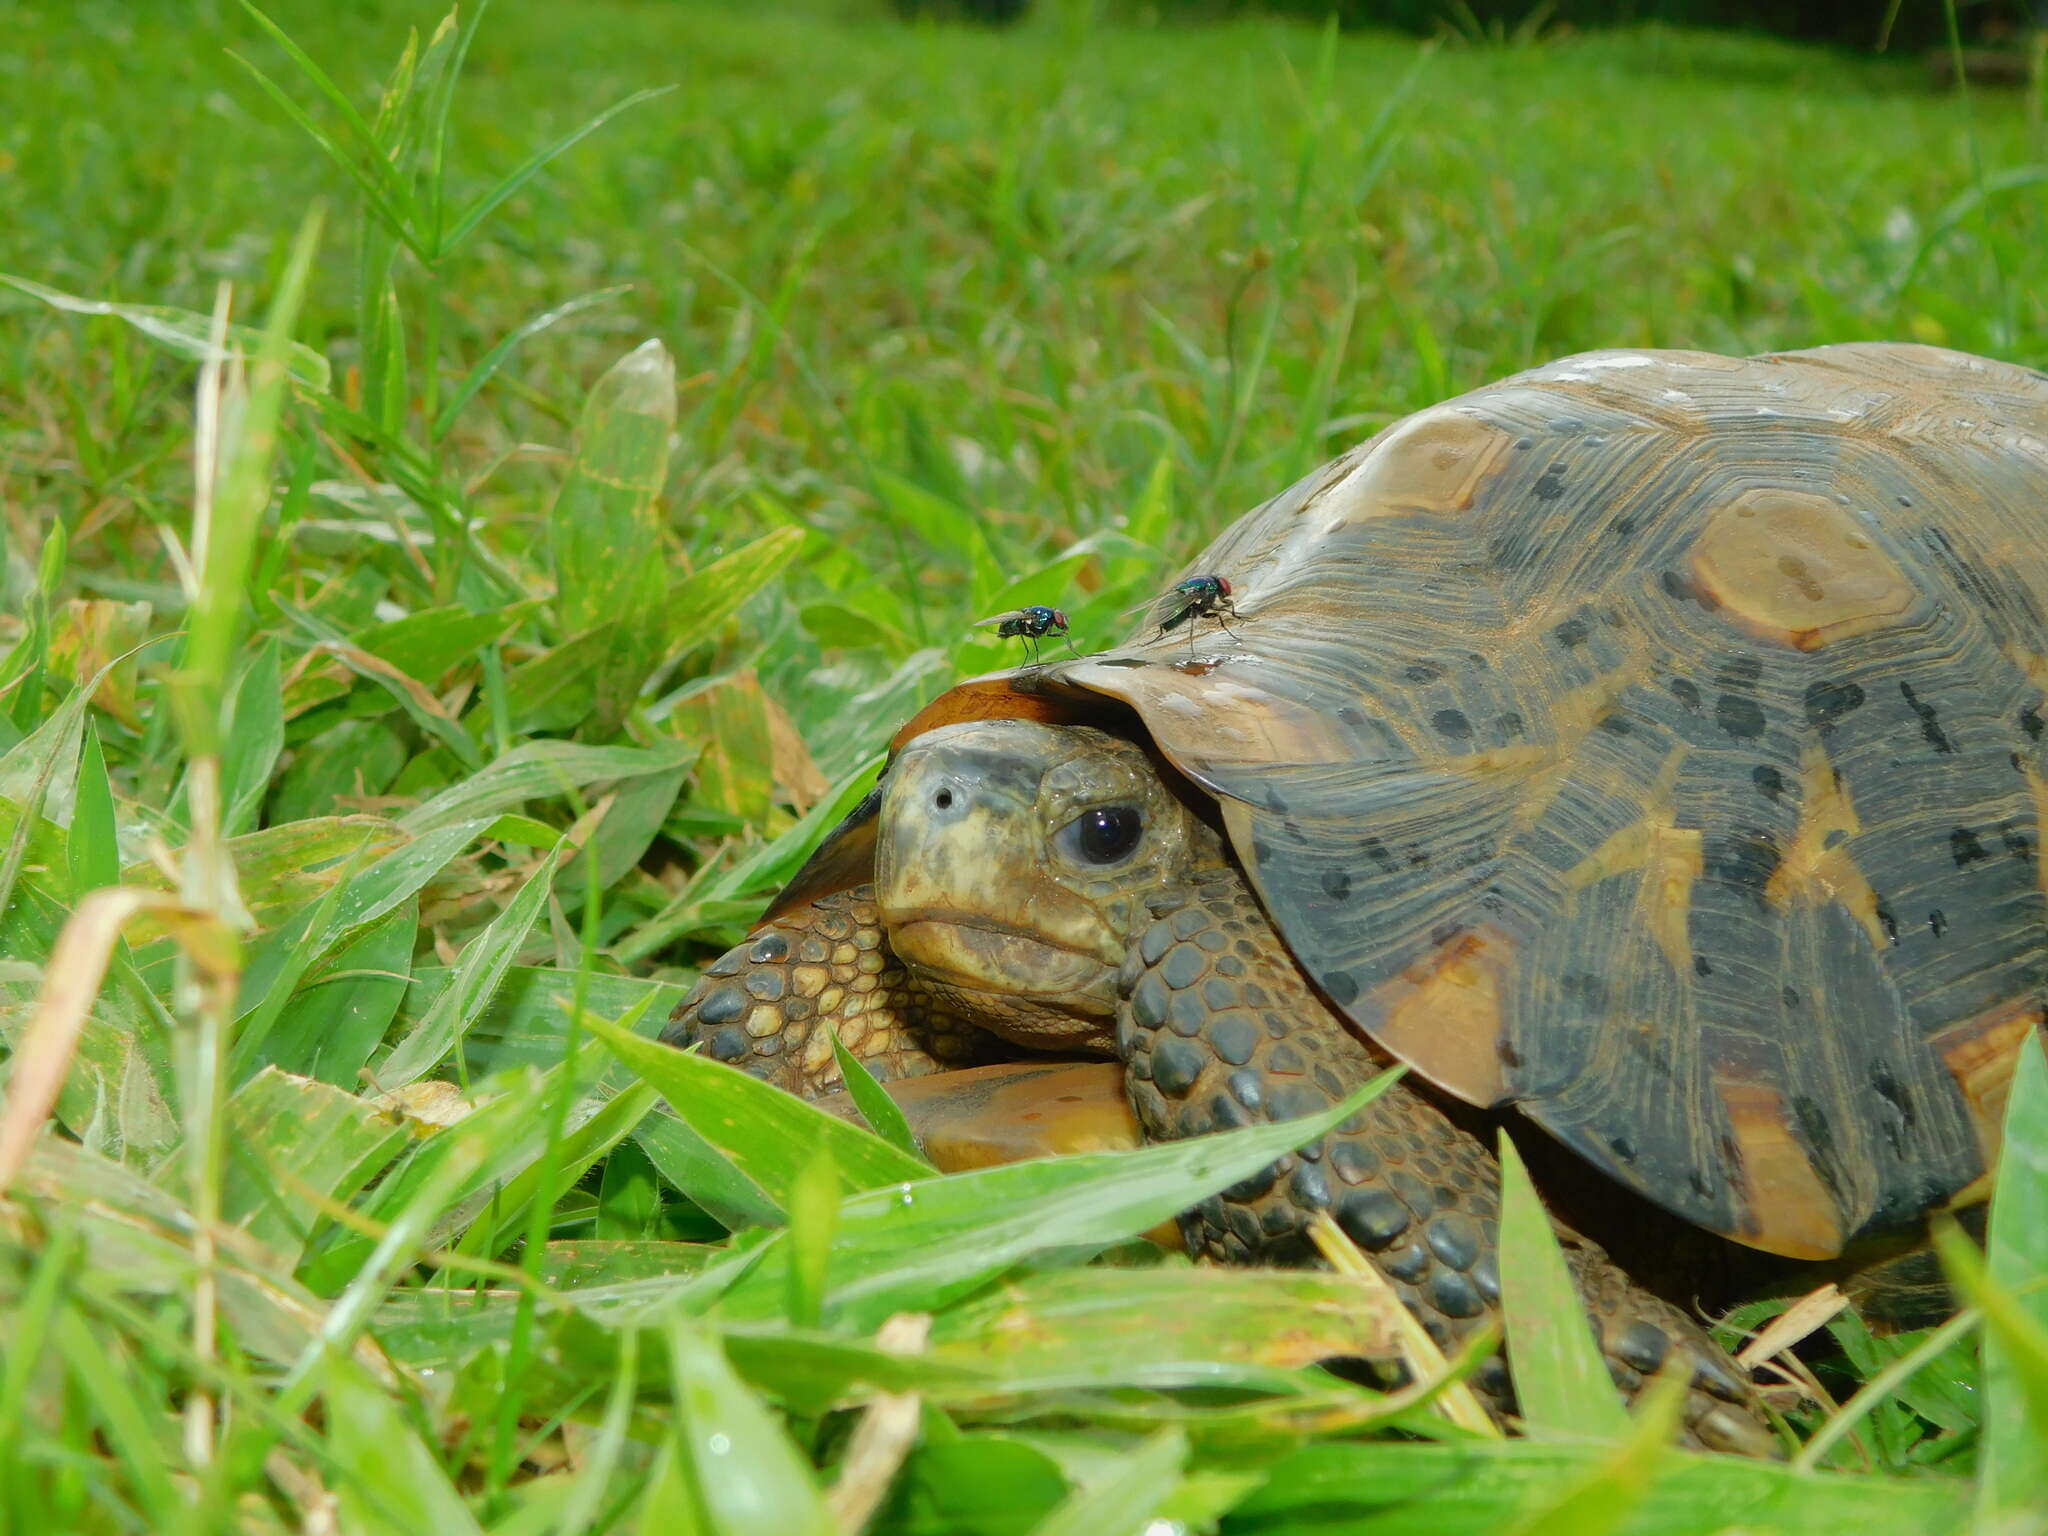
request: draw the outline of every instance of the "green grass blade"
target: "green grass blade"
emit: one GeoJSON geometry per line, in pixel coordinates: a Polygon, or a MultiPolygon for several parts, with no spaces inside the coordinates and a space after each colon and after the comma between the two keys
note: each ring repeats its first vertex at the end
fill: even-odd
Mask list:
{"type": "Polygon", "coordinates": [[[404,437],[411,395],[404,318],[394,281],[385,273],[373,296],[372,307],[373,318],[365,369],[370,401],[380,426],[393,438],[404,437]]]}
{"type": "Polygon", "coordinates": [[[222,832],[229,836],[254,830],[285,739],[278,646],[273,642],[262,645],[238,678],[227,705],[227,722],[222,758],[222,832]]]}
{"type": "Polygon", "coordinates": [[[605,1061],[601,1051],[590,1046],[549,1071],[511,1074],[491,1084],[492,1096],[451,1125],[436,1128],[375,1185],[359,1206],[381,1236],[339,1232],[317,1244],[301,1273],[314,1290],[339,1294],[322,1327],[330,1337],[353,1339],[427,1236],[453,1240],[477,1214],[465,1204],[494,1184],[508,1183],[540,1159],[546,1148],[545,1108],[564,1079],[577,1102],[594,1089],[605,1061]]]}
{"type": "Polygon", "coordinates": [[[450,825],[492,816],[529,801],[548,798],[605,781],[631,780],[687,767],[697,757],[697,746],[665,741],[648,748],[625,746],[589,746],[565,741],[544,740],[525,743],[455,785],[431,797],[399,818],[399,825],[417,836],[450,825]]]}
{"type": "Polygon", "coordinates": [[[483,1257],[493,1256],[514,1240],[528,1220],[537,1195],[550,1210],[587,1171],[633,1131],[656,1104],[656,1093],[644,1084],[634,1084],[606,1102],[564,1136],[551,1167],[534,1164],[503,1184],[490,1214],[472,1225],[457,1246],[457,1252],[483,1257]],[[546,1173],[546,1190],[542,1189],[542,1174],[546,1173]]]}
{"type": "MultiPolygon", "coordinates": [[[[488,7],[489,0],[478,0],[454,38],[452,55],[435,78],[426,112],[427,136],[425,146],[430,245],[436,250],[442,249],[446,207],[445,188],[450,117],[460,80],[472,45],[488,7]]],[[[440,46],[442,37],[437,33],[435,45],[440,46]]],[[[451,10],[448,20],[454,20],[456,13],[451,10]]]]}
{"type": "Polygon", "coordinates": [[[172,1466],[161,1445],[162,1408],[121,1340],[105,1336],[89,1324],[73,1304],[61,1309],[55,1321],[56,1342],[73,1384],[88,1402],[117,1461],[126,1470],[153,1530],[178,1529],[187,1508],[172,1479],[172,1466]]]}
{"type": "Polygon", "coordinates": [[[915,1356],[889,1355],[840,1335],[790,1330],[778,1321],[733,1327],[726,1334],[727,1350],[744,1376],[801,1415],[822,1413],[861,1387],[920,1392],[933,1404],[1014,1412],[1133,1390],[1310,1399],[1341,1404],[1361,1422],[1375,1396],[1308,1367],[1334,1357],[1392,1359],[1391,1331],[1358,1280],[1325,1272],[1250,1270],[1162,1265],[1150,1268],[1098,1267],[1025,1270],[935,1315],[930,1348],[915,1356]]]}
{"type": "Polygon", "coordinates": [[[320,66],[289,35],[250,0],[241,0],[242,7],[258,25],[290,58],[304,76],[334,108],[359,149],[367,156],[375,155],[377,148],[376,136],[347,97],[320,66]]]}
{"type": "Polygon", "coordinates": [[[452,982],[433,1007],[376,1068],[376,1081],[387,1092],[423,1077],[461,1044],[462,1037],[484,1010],[545,907],[562,851],[558,848],[545,856],[503,911],[463,950],[452,982]]]}
{"type": "Polygon", "coordinates": [[[677,1438],[665,1440],[656,1454],[634,1530],[637,1536],[706,1536],[709,1519],[697,1499],[692,1472],[685,1470],[687,1464],[677,1438]]]}
{"type": "Polygon", "coordinates": [[[854,767],[789,830],[681,895],[613,946],[613,952],[623,964],[641,963],[690,930],[707,904],[725,901],[743,901],[739,919],[750,919],[759,912],[759,898],[770,894],[794,875],[816,846],[871,791],[883,762],[879,753],[854,767]]]}
{"type": "Polygon", "coordinates": [[[862,1063],[841,1042],[834,1029],[829,1036],[846,1091],[874,1133],[899,1150],[929,1165],[903,1112],[862,1063]]]}
{"type": "Polygon", "coordinates": [[[671,655],[680,655],[709,639],[739,610],[740,606],[783,571],[803,547],[806,535],[797,528],[779,529],[728,553],[670,587],[664,604],[670,618],[665,644],[671,655]]]}
{"type": "Polygon", "coordinates": [[[588,1019],[585,1026],[624,1064],[665,1096],[673,1111],[784,1209],[799,1171],[818,1148],[827,1150],[848,1186],[858,1191],[929,1177],[929,1166],[875,1136],[732,1067],[634,1035],[604,1021],[588,1019]]]}
{"type": "Polygon", "coordinates": [[[421,731],[449,750],[466,771],[474,771],[484,764],[481,748],[459,721],[452,716],[426,686],[375,655],[350,644],[336,641],[322,643],[315,648],[334,657],[349,671],[375,684],[391,698],[421,731]]]}
{"type": "Polygon", "coordinates": [[[0,1446],[14,1452],[19,1446],[23,1410],[52,1340],[51,1324],[62,1299],[76,1282],[83,1245],[77,1225],[65,1219],[57,1226],[36,1258],[25,1289],[9,1317],[12,1344],[0,1369],[0,1446]]]}
{"type": "Polygon", "coordinates": [[[340,118],[347,149],[317,126],[287,93],[253,63],[229,51],[333,163],[358,182],[369,203],[392,234],[403,240],[426,260],[428,255],[416,237],[416,212],[402,175],[394,166],[379,137],[323,68],[276,23],[249,0],[240,0],[245,11],[258,23],[340,118]]]}
{"type": "Polygon", "coordinates": [[[784,1208],[687,1123],[671,1113],[656,1112],[641,1122],[634,1138],[664,1179],[729,1230],[781,1225],[785,1218],[784,1208]]]}
{"type": "Polygon", "coordinates": [[[485,820],[471,820],[440,827],[420,835],[380,858],[345,886],[335,909],[331,931],[340,934],[376,921],[413,898],[489,825],[485,820]]]}
{"type": "Polygon", "coordinates": [[[1639,1415],[1608,1458],[1587,1468],[1560,1491],[1543,1493],[1512,1529],[1511,1536],[1606,1536],[1629,1520],[1645,1502],[1660,1465],[1670,1458],[1669,1446],[1680,1424],[1689,1383],[1689,1367],[1681,1365],[1659,1376],[1646,1390],[1639,1415]]]}
{"type": "Polygon", "coordinates": [[[554,1081],[554,1074],[535,1074],[453,1126],[439,1132],[378,1185],[364,1210],[379,1226],[380,1236],[337,1243],[317,1254],[305,1272],[309,1285],[334,1288],[335,1298],[321,1317],[317,1339],[295,1362],[280,1390],[280,1405],[287,1413],[302,1407],[316,1391],[323,1349],[353,1347],[396,1280],[415,1260],[436,1227],[459,1205],[495,1177],[509,1177],[540,1154],[542,1138],[535,1125],[554,1081]]]}
{"type": "Polygon", "coordinates": [[[1123,1459],[1113,1472],[1092,1485],[1075,1491],[1033,1529],[1032,1536],[1141,1536],[1153,1523],[1154,1514],[1179,1483],[1188,1451],[1187,1436],[1175,1427],[1158,1432],[1123,1459]]]}
{"type": "Polygon", "coordinates": [[[1918,1345],[1869,1377],[1855,1394],[1824,1422],[1793,1458],[1791,1464],[1804,1471],[1824,1466],[1829,1450],[1859,1426],[1891,1396],[1906,1387],[1915,1373],[1955,1343],[1971,1338],[1983,1320],[1975,1308],[1966,1308],[1946,1322],[1928,1332],[1918,1345]]]}
{"type": "Polygon", "coordinates": [[[74,895],[119,883],[121,877],[117,822],[113,794],[97,730],[88,720],[81,741],[71,824],[67,836],[67,861],[74,895]]]}
{"type": "MultiPolygon", "coordinates": [[[[639,1383],[639,1331],[629,1330],[622,1336],[617,1367],[612,1373],[604,1411],[596,1433],[583,1456],[568,1503],[551,1527],[556,1536],[577,1536],[596,1527],[603,1506],[615,1493],[614,1480],[622,1463],[639,1383]]],[[[501,1536],[502,1527],[493,1535],[501,1536]]]]}
{"type": "Polygon", "coordinates": [[[336,915],[352,886],[367,843],[351,849],[338,877],[310,908],[294,913],[266,935],[243,968],[240,1001],[253,996],[258,1000],[239,1015],[230,1057],[230,1078],[235,1081],[247,1076],[264,1060],[272,1030],[293,997],[302,977],[321,957],[337,930],[336,915]]]}
{"type": "MultiPolygon", "coordinates": [[[[1422,1536],[1500,1536],[1538,1504],[1553,1501],[1613,1459],[1611,1447],[1506,1439],[1479,1446],[1393,1444],[1323,1444],[1306,1446],[1267,1466],[1266,1482],[1232,1511],[1229,1529],[1263,1533],[1368,1532],[1422,1536]]],[[[1743,1529],[1781,1534],[1855,1532],[1859,1536],[1956,1536],[1960,1514],[1954,1480],[1799,1472],[1776,1463],[1665,1452],[1627,1528],[1644,1536],[1718,1536],[1743,1529]]]]}
{"type": "Polygon", "coordinates": [[[435,1456],[387,1392],[369,1380],[351,1360],[330,1356],[322,1367],[328,1446],[335,1470],[341,1516],[347,1530],[369,1536],[416,1536],[429,1531],[438,1536],[482,1536],[483,1529],[435,1456]]]}
{"type": "Polygon", "coordinates": [[[643,102],[668,94],[676,87],[664,86],[637,91],[590,119],[580,127],[536,153],[469,207],[438,246],[437,256],[445,255],[460,246],[481,222],[550,163],[617,115],[643,102]]]}
{"type": "Polygon", "coordinates": [[[215,752],[218,722],[208,711],[226,680],[231,654],[247,605],[246,587],[259,523],[272,497],[272,468],[286,396],[286,367],[293,325],[301,306],[319,241],[322,219],[317,209],[302,222],[285,265],[250,372],[231,451],[214,503],[197,597],[190,612],[183,670],[198,704],[186,713],[194,756],[215,752]]]}
{"type": "Polygon", "coordinates": [[[411,976],[413,946],[418,927],[417,905],[406,903],[361,930],[315,969],[309,969],[278,1013],[273,1031],[260,1050],[236,1054],[237,1066],[275,1065],[282,1070],[353,1090],[359,1083],[359,1071],[369,1060],[404,999],[411,976]]]}
{"type": "Polygon", "coordinates": [[[773,1418],[735,1374],[715,1338],[691,1321],[677,1316],[667,1326],[681,1480],[688,1489],[697,1529],[709,1536],[758,1536],[767,1532],[797,1536],[837,1536],[808,1465],[773,1418]]]}
{"type": "MultiPolygon", "coordinates": [[[[177,356],[193,362],[203,362],[211,356],[209,316],[168,306],[130,304],[82,298],[21,277],[0,273],[0,283],[61,311],[86,316],[105,316],[121,320],[177,356]]],[[[331,369],[324,355],[294,340],[286,349],[287,364],[294,379],[317,391],[327,390],[331,369]]],[[[262,331],[251,327],[230,324],[227,334],[229,347],[243,355],[254,355],[262,342],[262,331]]]]}
{"type": "Polygon", "coordinates": [[[1217,1387],[1276,1392],[1301,1391],[1330,1380],[1300,1369],[1334,1357],[1395,1359],[1394,1333],[1361,1279],[1324,1271],[1162,1267],[1050,1269],[1020,1273],[986,1294],[947,1309],[936,1320],[927,1359],[953,1367],[972,1367],[1011,1393],[1142,1386],[1158,1389],[1217,1387]]]}
{"type": "MultiPolygon", "coordinates": [[[[659,340],[649,340],[613,365],[593,387],[582,412],[578,458],[549,515],[550,550],[557,588],[555,603],[561,633],[574,635],[606,622],[619,622],[628,639],[644,647],[643,632],[661,605],[664,587],[659,498],[667,473],[669,439],[674,430],[677,410],[674,362],[659,340]]],[[[645,668],[649,661],[644,651],[624,660],[645,668]]]]}
{"type": "Polygon", "coordinates": [[[1522,1415],[1531,1432],[1621,1441],[1630,1433],[1630,1419],[1618,1396],[1545,1211],[1512,1140],[1504,1129],[1500,1136],[1502,1199],[1500,1246],[1508,1358],[1522,1415]]]}
{"type": "Polygon", "coordinates": [[[88,701],[97,684],[97,677],[92,684],[74,689],[64,703],[30,735],[0,758],[0,797],[13,802],[15,820],[0,860],[0,914],[11,905],[29,850],[49,825],[41,816],[51,785],[75,774],[88,701]]]}
{"type": "MultiPolygon", "coordinates": [[[[1046,1158],[872,1189],[841,1203],[826,1313],[842,1327],[874,1328],[893,1310],[939,1306],[982,1285],[1026,1256],[1056,1248],[1099,1248],[1133,1237],[1327,1131],[1383,1091],[1400,1073],[1383,1073],[1337,1106],[1321,1114],[1129,1151],[1046,1158]]],[[[720,1315],[738,1322],[782,1315],[788,1248],[778,1239],[727,1263],[732,1285],[719,1303],[720,1315]]]]}
{"type": "Polygon", "coordinates": [[[1979,1298],[1988,1316],[1984,1350],[1983,1468],[1977,1510],[1981,1528],[1992,1530],[2048,1515],[2048,1139],[2048,1051],[2032,1031],[2021,1047],[2004,1122],[2003,1144],[1992,1202],[1984,1285],[2003,1299],[1979,1298]]]}
{"type": "Polygon", "coordinates": [[[373,153],[360,159],[352,155],[305,112],[288,93],[255,64],[230,50],[228,55],[248,73],[258,86],[329,160],[356,184],[365,205],[394,238],[424,258],[425,254],[410,229],[410,212],[402,191],[377,170],[378,162],[373,153]]]}
{"type": "Polygon", "coordinates": [[[659,1175],[651,1159],[636,1138],[617,1147],[606,1157],[602,1171],[593,1228],[593,1241],[631,1243],[650,1238],[663,1208],[659,1175]]]}
{"type": "Polygon", "coordinates": [[[799,1170],[790,1187],[787,1202],[789,1219],[786,1239],[791,1259],[786,1267],[787,1293],[786,1315],[792,1328],[816,1328],[821,1323],[831,1261],[831,1250],[841,1186],[828,1149],[820,1148],[799,1170]]]}
{"type": "Polygon", "coordinates": [[[437,443],[448,435],[466,406],[491,380],[521,343],[574,315],[632,291],[631,284],[618,284],[579,296],[529,319],[501,338],[464,376],[442,407],[432,426],[431,437],[437,443]]]}
{"type": "MultiPolygon", "coordinates": [[[[270,1067],[240,1086],[226,1104],[229,1132],[228,1161],[221,1193],[221,1214],[294,1267],[316,1227],[327,1219],[318,1213],[318,1201],[348,1202],[397,1155],[407,1139],[405,1129],[361,1098],[326,1084],[291,1077],[270,1067]]],[[[158,1178],[174,1195],[182,1189],[175,1159],[159,1164],[158,1178]]]]}

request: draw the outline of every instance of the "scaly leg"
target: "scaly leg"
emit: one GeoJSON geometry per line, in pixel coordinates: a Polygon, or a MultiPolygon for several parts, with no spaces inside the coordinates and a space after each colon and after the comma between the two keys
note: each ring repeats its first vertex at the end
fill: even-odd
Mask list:
{"type": "MultiPolygon", "coordinates": [[[[1219,868],[1152,901],[1153,921],[1140,928],[1125,969],[1117,1039],[1133,1104],[1149,1140],[1164,1140],[1306,1114],[1335,1103],[1386,1065],[1315,996],[1235,870],[1219,868]]],[[[1190,1251],[1224,1262],[1313,1263],[1305,1228],[1315,1211],[1329,1211],[1441,1345],[1452,1346],[1498,1311],[1498,1167],[1488,1147],[1405,1082],[1396,1085],[1337,1130],[1196,1207],[1181,1218],[1190,1251]]],[[[1557,1224],[1569,1266],[1616,1384],[1632,1397],[1674,1348],[1690,1357],[1694,1373],[1685,1412],[1686,1441],[1700,1447],[1771,1456],[1776,1450],[1745,1379],[1692,1318],[1635,1284],[1599,1247],[1557,1224]]],[[[1498,1412],[1513,1412],[1511,1382],[1496,1359],[1478,1380],[1498,1412]]]]}
{"type": "Polygon", "coordinates": [[[677,1047],[702,1042],[706,1053],[800,1096],[817,1097],[842,1086],[824,1023],[833,1025],[841,1042],[880,1080],[909,1077],[994,1059],[993,1038],[926,1005],[920,988],[888,951],[869,885],[828,894],[765,925],[704,970],[698,983],[675,1011],[661,1038],[677,1047]]]}

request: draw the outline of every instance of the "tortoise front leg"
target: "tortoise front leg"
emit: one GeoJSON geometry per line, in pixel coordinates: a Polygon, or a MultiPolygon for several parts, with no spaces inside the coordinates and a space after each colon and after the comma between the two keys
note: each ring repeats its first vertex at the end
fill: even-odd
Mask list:
{"type": "MultiPolygon", "coordinates": [[[[1152,901],[1153,921],[1140,927],[1125,972],[1117,1040],[1134,1106],[1148,1139],[1165,1140],[1324,1110],[1386,1065],[1314,996],[1235,870],[1222,869],[1152,901]]],[[[1315,1212],[1328,1210],[1440,1344],[1450,1348],[1498,1311],[1498,1167],[1487,1146],[1402,1082],[1325,1138],[1197,1206],[1181,1218],[1189,1250],[1225,1262],[1315,1263],[1305,1228],[1315,1212]]],[[[1776,1449],[1745,1379],[1693,1319],[1636,1284],[1596,1245],[1554,1222],[1612,1375],[1633,1396],[1675,1347],[1691,1357],[1694,1372],[1686,1409],[1686,1440],[1699,1447],[1770,1456],[1776,1449]]],[[[1496,1358],[1477,1379],[1498,1413],[1514,1411],[1510,1377],[1496,1358]]]]}
{"type": "Polygon", "coordinates": [[[842,1043],[881,1080],[916,1076],[985,1059],[988,1036],[928,1006],[918,985],[890,953],[869,884],[830,893],[778,915],[704,970],[699,981],[675,1011],[660,1038],[673,1046],[703,1045],[706,1053],[800,1096],[815,1097],[839,1088],[841,1079],[824,1023],[832,1025],[842,1043]]]}

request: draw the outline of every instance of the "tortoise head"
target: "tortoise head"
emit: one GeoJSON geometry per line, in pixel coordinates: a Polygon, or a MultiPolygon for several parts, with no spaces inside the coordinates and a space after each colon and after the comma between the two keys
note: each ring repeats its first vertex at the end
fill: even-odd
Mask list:
{"type": "Polygon", "coordinates": [[[1217,848],[1214,835],[1163,780],[1142,748],[1093,727],[992,718],[943,726],[907,744],[889,770],[880,812],[875,869],[877,903],[895,954],[961,1014],[1019,1045],[1044,1050],[1110,1050],[1119,973],[1133,928],[1145,914],[1145,898],[1217,848]]]}

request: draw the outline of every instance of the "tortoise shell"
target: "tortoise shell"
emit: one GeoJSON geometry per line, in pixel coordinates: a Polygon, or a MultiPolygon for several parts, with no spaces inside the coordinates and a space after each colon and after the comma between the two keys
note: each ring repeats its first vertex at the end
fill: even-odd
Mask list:
{"type": "Polygon", "coordinates": [[[2017,1045],[2043,1021],[2048,563],[2048,375],[1925,346],[1849,345],[1742,360],[1688,352],[1602,352],[1567,358],[1406,418],[1243,517],[1189,567],[1232,582],[1234,635],[1207,621],[1196,644],[1144,630],[1113,651],[966,683],[928,707],[898,739],[968,715],[1059,715],[1065,697],[1100,695],[1129,704],[1166,757],[1219,801],[1228,834],[1268,912],[1314,983],[1355,1026],[1446,1090],[1478,1106],[1514,1103],[1594,1166],[1698,1225],[1787,1256],[1818,1257],[1973,1194],[1990,1167],[2017,1045]]]}

